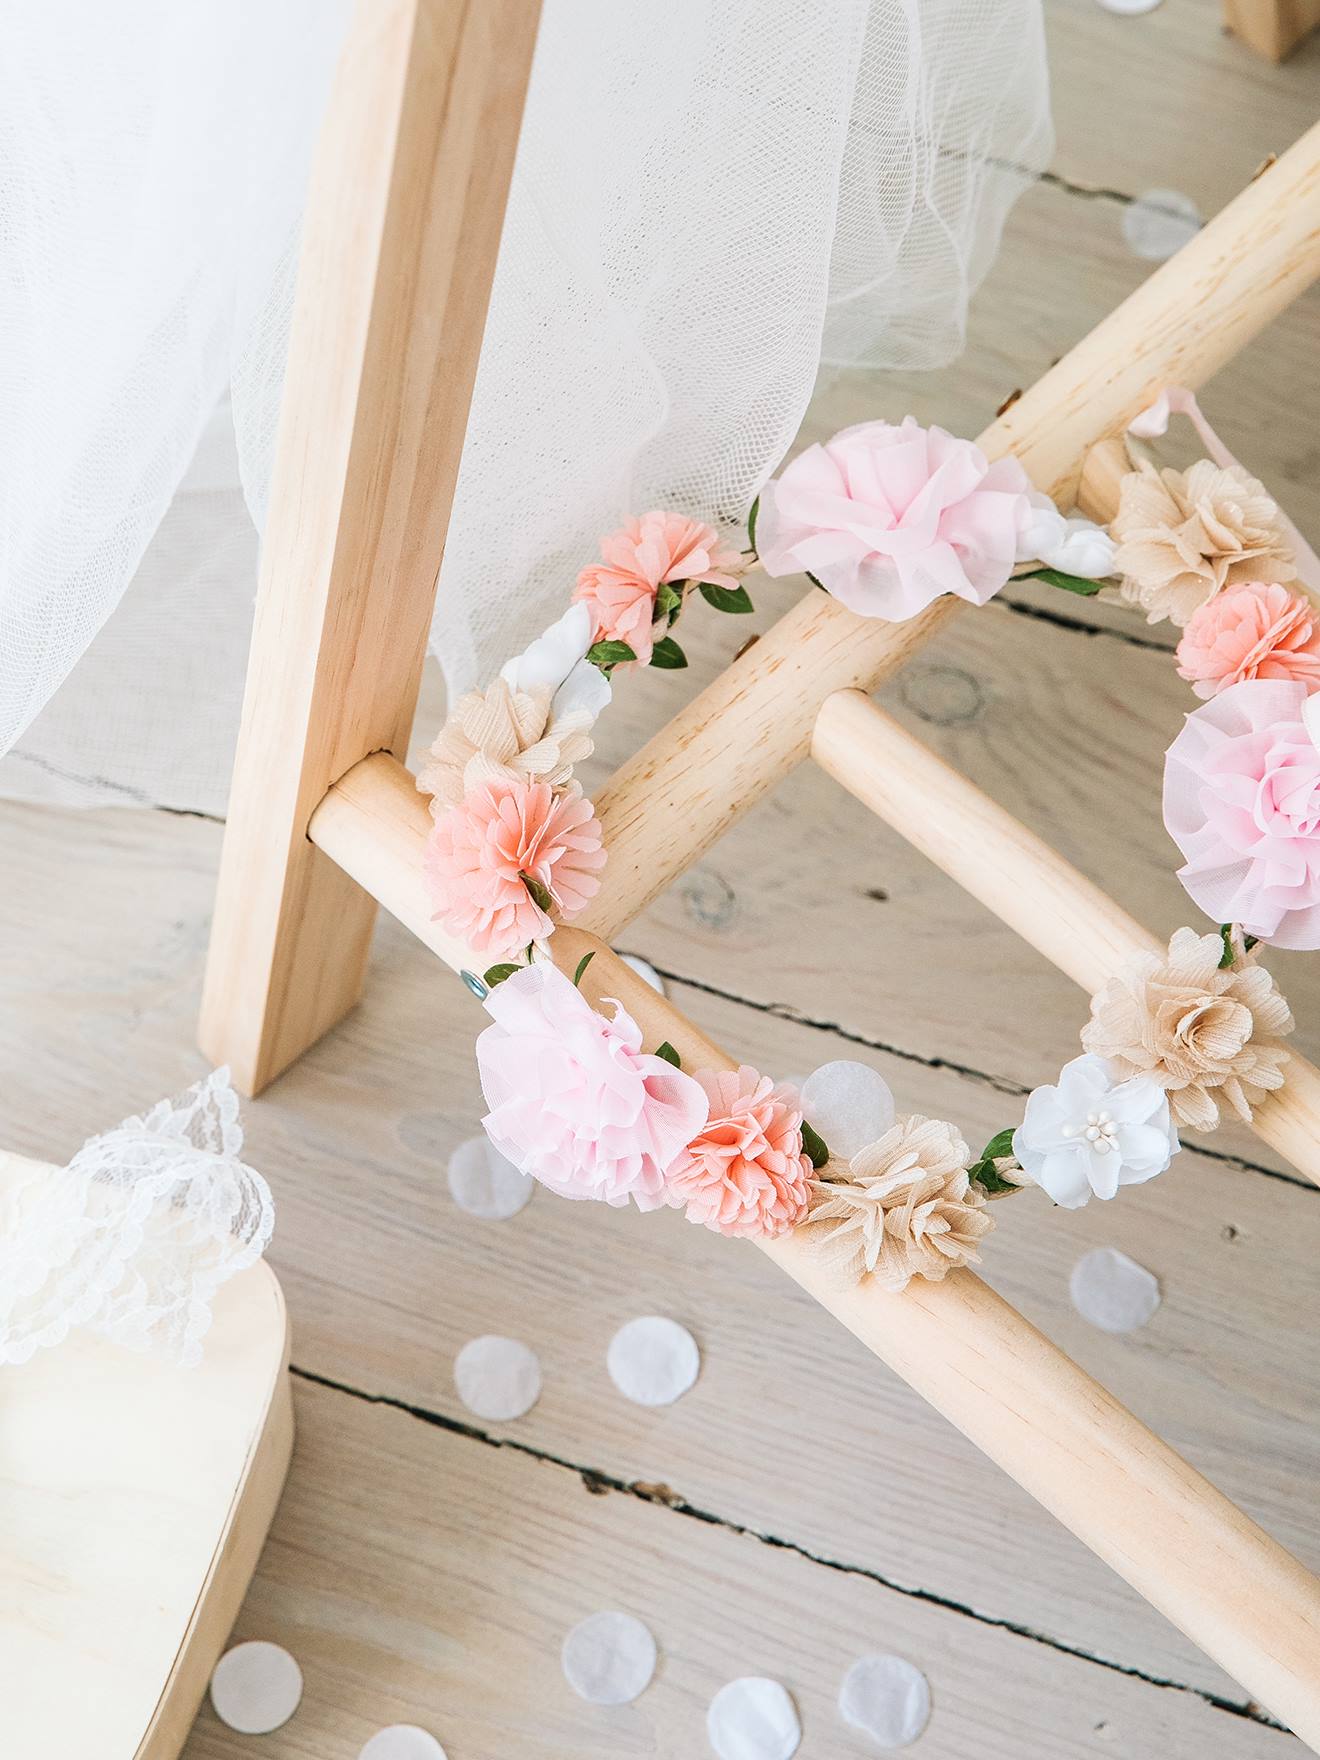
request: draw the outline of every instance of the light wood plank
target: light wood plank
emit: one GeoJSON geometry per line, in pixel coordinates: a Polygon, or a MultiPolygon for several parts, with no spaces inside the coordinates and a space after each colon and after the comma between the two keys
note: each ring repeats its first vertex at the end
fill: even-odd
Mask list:
{"type": "Polygon", "coordinates": [[[332,93],[304,222],[298,287],[257,613],[203,1011],[201,1039],[214,1062],[228,1062],[242,1090],[257,1091],[352,1006],[360,990],[375,906],[307,844],[306,819],[330,782],[372,750],[403,749],[411,725],[537,25],[540,0],[360,0],[332,93]]]}
{"type": "Polygon", "coordinates": [[[1224,27],[1258,53],[1275,62],[1283,61],[1298,48],[1306,37],[1320,25],[1320,0],[1223,0],[1224,27]]]}
{"type": "MultiPolygon", "coordinates": [[[[1052,1760],[1157,1752],[1174,1760],[1233,1754],[1237,1760],[1282,1760],[1288,1737],[1214,1709],[1194,1695],[1153,1686],[940,1607],[625,1495],[593,1495],[577,1475],[316,1386],[298,1390],[299,1446],[293,1482],[237,1634],[286,1643],[305,1671],[304,1701],[292,1721],[260,1744],[271,1760],[350,1754],[386,1721],[412,1721],[436,1733],[454,1760],[551,1760],[656,1756],[684,1760],[706,1751],[704,1709],[721,1684],[745,1672],[779,1678],[795,1696],[804,1729],[802,1753],[863,1760],[875,1745],[842,1723],[834,1704],[839,1679],[856,1656],[872,1651],[900,1653],[928,1673],[934,1714],[919,1749],[925,1760],[1013,1760],[1048,1752],[1052,1760]],[[575,1698],[559,1671],[559,1643],[577,1620],[608,1606],[630,1611],[650,1624],[661,1651],[656,1679],[632,1707],[596,1708],[575,1698]]],[[[207,1710],[185,1752],[185,1760],[241,1760],[253,1744],[226,1731],[207,1710]]]]}
{"type": "MultiPolygon", "coordinates": [[[[446,983],[433,958],[390,925],[381,933],[377,977],[361,1009],[249,1113],[252,1159],[277,1172],[281,1217],[274,1254],[296,1318],[299,1362],[335,1378],[461,1417],[449,1377],[453,1352],[477,1331],[511,1329],[509,1291],[531,1316],[552,1382],[527,1431],[536,1444],[625,1478],[665,1482],[698,1506],[1050,1635],[1117,1662],[1236,1697],[1239,1691],[822,1315],[758,1258],[669,1216],[643,1218],[539,1197],[509,1225],[479,1225],[455,1211],[443,1186],[443,1160],[480,1114],[470,1043],[483,1017],[456,980],[446,983]],[[617,1324],[642,1311],[672,1313],[696,1329],[708,1361],[703,1393],[658,1416],[604,1401],[603,1346],[617,1324]],[[956,1505],[973,1486],[986,1505],[985,1526],[975,1549],[924,1520],[932,1498],[956,1505]],[[807,1496],[823,1465],[849,1489],[847,1499],[807,1496]],[[595,1382],[569,1371],[595,1364],[595,1382]]],[[[1303,1561],[1315,1565],[1313,1419],[1320,1322],[1310,1301],[1312,1193],[1187,1154],[1170,1177],[1075,1216],[1016,1198],[992,1243],[991,1282],[1303,1561]],[[1065,1281],[1076,1253],[1107,1241],[1121,1246],[1161,1275],[1167,1299],[1155,1326],[1131,1341],[1094,1335],[1070,1311],[1065,1281]]],[[[59,1118],[70,1147],[103,1122],[196,1074],[185,1027],[202,944],[215,829],[189,820],[100,814],[98,918],[82,913],[61,815],[10,809],[16,882],[6,907],[44,930],[17,936],[22,962],[5,973],[0,1094],[25,1097],[17,1124],[59,1118]],[[34,1067],[27,1026],[39,998],[46,1053],[34,1067]]],[[[853,1049],[832,1035],[681,988],[676,1000],[731,1050],[787,1075],[853,1049]]],[[[1011,1121],[1020,1101],[946,1070],[875,1056],[905,1107],[954,1118],[975,1142],[1011,1121]]]]}

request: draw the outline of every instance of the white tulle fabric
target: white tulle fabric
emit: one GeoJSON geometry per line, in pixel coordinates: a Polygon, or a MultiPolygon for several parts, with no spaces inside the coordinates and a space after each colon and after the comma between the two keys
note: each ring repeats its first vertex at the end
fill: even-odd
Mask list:
{"type": "Polygon", "coordinates": [[[239,1159],[243,1141],[237,1098],[223,1069],[172,1099],[86,1143],[65,1170],[39,1169],[0,1190],[0,1364],[22,1364],[41,1348],[60,1344],[74,1327],[86,1327],[122,1345],[190,1366],[199,1360],[216,1292],[225,1281],[260,1257],[272,1237],[274,1210],[266,1180],[239,1159]]]}
{"type": "MultiPolygon", "coordinates": [[[[598,536],[633,511],[672,506],[733,529],[794,438],[820,368],[940,365],[960,349],[968,297],[990,263],[1008,207],[1051,152],[1040,0],[580,0],[546,0],[443,575],[434,643],[453,689],[484,682],[558,612],[598,536]]],[[[0,789],[34,798],[222,808],[253,584],[252,551],[235,484],[261,524],[271,463],[293,285],[295,229],[310,147],[345,24],[346,0],[206,0],[180,7],[171,0],[56,0],[13,11],[0,64],[0,214],[7,270],[0,287],[0,730],[0,789]],[[239,445],[148,545],[228,384],[239,445]],[[92,667],[31,724],[139,570],[95,649],[92,667]]]]}

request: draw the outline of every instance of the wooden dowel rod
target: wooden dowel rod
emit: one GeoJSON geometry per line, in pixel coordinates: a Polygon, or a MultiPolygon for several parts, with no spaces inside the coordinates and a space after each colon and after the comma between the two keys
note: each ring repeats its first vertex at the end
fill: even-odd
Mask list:
{"type": "MultiPolygon", "coordinates": [[[[1093,994],[1134,954],[1166,947],[1046,844],[862,694],[848,691],[826,700],[818,718],[811,753],[824,770],[1079,985],[1093,994]]],[[[1252,1128],[1306,1177],[1320,1184],[1320,1071],[1295,1052],[1289,1058],[1285,1085],[1257,1107],[1252,1128]]]]}
{"type": "MultiPolygon", "coordinates": [[[[602,888],[583,920],[608,940],[712,845],[741,815],[806,756],[818,707],[837,689],[874,689],[940,628],[961,602],[945,598],[909,622],[891,625],[857,617],[822,592],[813,592],[780,620],[616,773],[595,801],[611,857],[602,888]]],[[[990,457],[1015,452],[1039,486],[1070,502],[1084,456],[1094,443],[1123,429],[1169,382],[1198,387],[1320,274],[1320,124],[1316,125],[979,437],[990,457]]]]}
{"type": "MultiPolygon", "coordinates": [[[[761,1245],[768,1256],[1103,1559],[1312,1746],[1320,1749],[1320,1584],[1298,1562],[977,1277],[962,1271],[937,1284],[916,1280],[898,1296],[872,1287],[836,1288],[808,1238],[793,1234],[761,1245]]],[[[410,774],[384,753],[361,762],[332,788],[311,819],[312,840],[449,964],[474,970],[478,962],[431,923],[420,858],[431,822],[410,774]]],[[[733,1067],[732,1060],[596,937],[572,926],[558,929],[548,945],[558,968],[572,975],[587,950],[595,954],[582,979],[583,993],[595,1004],[616,997],[636,1020],[649,1047],[669,1039],[689,1069],[733,1067]]]]}

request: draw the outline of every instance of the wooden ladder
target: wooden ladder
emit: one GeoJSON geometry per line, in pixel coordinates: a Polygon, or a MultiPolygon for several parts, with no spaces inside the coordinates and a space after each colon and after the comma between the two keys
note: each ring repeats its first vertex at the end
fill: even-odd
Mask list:
{"type": "MultiPolygon", "coordinates": [[[[421,874],[430,814],[404,765],[537,24],[538,0],[362,0],[330,108],[311,190],[246,700],[205,990],[201,1043],[250,1094],[261,1090],[354,1006],[363,984],[375,907],[381,903],[456,971],[481,962],[434,925],[421,874]]],[[[809,756],[1089,991],[1152,938],[1075,870],[872,704],[867,697],[961,607],[947,596],[902,625],[863,620],[812,590],[613,777],[595,802],[610,857],[601,891],[578,926],[557,930],[549,951],[569,975],[592,949],[583,993],[620,998],[654,1046],[668,1039],[691,1066],[728,1067],[729,1058],[613,954],[606,943],[791,769],[809,756]]],[[[867,1285],[835,1290],[805,1240],[792,1234],[761,1244],[773,1260],[1312,1747],[1320,1753],[1320,1582],[969,1270],[892,1295],[867,1285]]],[[[1320,127],[1314,128],[979,437],[987,455],[1016,454],[1041,489],[1106,518],[1116,484],[1103,447],[1169,382],[1198,387],[1320,274],[1320,127]]],[[[1257,1110],[1259,1134],[1320,1183],[1320,1072],[1294,1056],[1285,1087],[1257,1110]]]]}

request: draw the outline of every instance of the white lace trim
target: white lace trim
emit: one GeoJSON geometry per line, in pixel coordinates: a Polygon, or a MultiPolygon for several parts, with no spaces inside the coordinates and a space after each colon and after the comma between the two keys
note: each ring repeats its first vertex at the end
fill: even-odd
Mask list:
{"type": "Polygon", "coordinates": [[[41,1171],[0,1192],[0,1364],[23,1364],[38,1349],[60,1343],[72,1328],[82,1325],[121,1344],[190,1366],[199,1361],[216,1291],[227,1279],[262,1255],[273,1233],[274,1213],[270,1190],[261,1175],[238,1159],[243,1143],[238,1100],[222,1068],[181,1095],[88,1141],[60,1174],[41,1171]]]}

